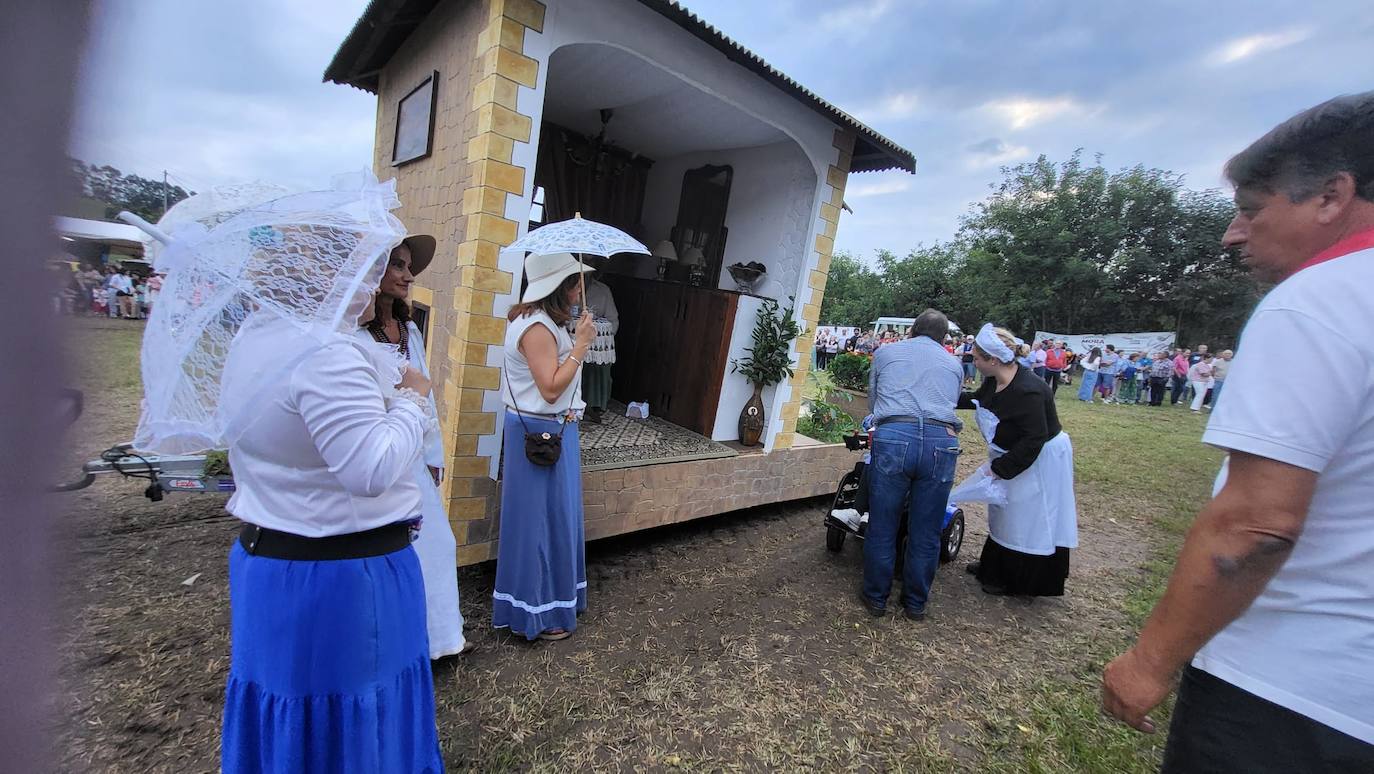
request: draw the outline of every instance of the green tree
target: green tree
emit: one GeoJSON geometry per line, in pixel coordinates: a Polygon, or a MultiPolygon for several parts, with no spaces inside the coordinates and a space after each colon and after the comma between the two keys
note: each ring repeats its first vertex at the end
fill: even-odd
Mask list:
{"type": "MultiPolygon", "coordinates": [[[[114,219],[120,211],[126,210],[155,223],[163,215],[164,185],[162,181],[152,180],[133,174],[126,174],[109,165],[96,166],[71,158],[72,170],[81,184],[83,194],[106,203],[105,218],[114,219]]],[[[167,206],[171,206],[191,195],[188,191],[177,185],[167,185],[165,191],[167,206]]]]}

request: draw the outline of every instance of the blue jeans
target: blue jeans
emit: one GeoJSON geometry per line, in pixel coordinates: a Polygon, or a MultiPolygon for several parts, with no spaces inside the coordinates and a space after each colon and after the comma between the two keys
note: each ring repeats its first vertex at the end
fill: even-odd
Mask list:
{"type": "Polygon", "coordinates": [[[947,426],[931,423],[922,424],[890,423],[877,428],[872,449],[872,463],[869,470],[869,494],[870,518],[864,544],[863,596],[874,606],[885,608],[892,585],[900,519],[907,519],[908,534],[903,577],[902,604],[910,611],[924,611],[939,562],[940,538],[948,496],[952,486],[960,449],[958,439],[947,426]]]}
{"type": "Polygon", "coordinates": [[[962,365],[965,380],[972,380],[976,378],[977,372],[975,366],[972,362],[963,362],[962,365]]]}
{"type": "Polygon", "coordinates": [[[1081,385],[1078,395],[1080,401],[1090,402],[1093,398],[1093,392],[1098,380],[1099,374],[1097,371],[1089,371],[1085,370],[1082,375],[1081,385]]]}
{"type": "Polygon", "coordinates": [[[1209,404],[1214,411],[1216,408],[1223,385],[1225,381],[1216,381],[1213,386],[1211,392],[1210,402],[1209,404]]]}

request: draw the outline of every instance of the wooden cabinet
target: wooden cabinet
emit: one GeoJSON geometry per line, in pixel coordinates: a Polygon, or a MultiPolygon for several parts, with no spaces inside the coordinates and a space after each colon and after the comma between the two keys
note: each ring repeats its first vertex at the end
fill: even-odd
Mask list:
{"type": "Polygon", "coordinates": [[[607,274],[599,278],[612,289],[621,321],[616,340],[617,362],[613,368],[612,396],[621,402],[647,401],[652,413],[709,438],[714,427],[722,382],[728,368],[729,337],[733,328],[739,295],[728,291],[607,274]]]}

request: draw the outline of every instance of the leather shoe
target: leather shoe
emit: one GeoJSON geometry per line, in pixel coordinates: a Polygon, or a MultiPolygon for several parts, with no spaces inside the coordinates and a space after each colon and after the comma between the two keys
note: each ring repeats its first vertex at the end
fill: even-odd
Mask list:
{"type": "Polygon", "coordinates": [[[867,613],[871,616],[877,618],[885,616],[886,612],[885,607],[875,605],[860,591],[858,595],[859,600],[867,613]]]}

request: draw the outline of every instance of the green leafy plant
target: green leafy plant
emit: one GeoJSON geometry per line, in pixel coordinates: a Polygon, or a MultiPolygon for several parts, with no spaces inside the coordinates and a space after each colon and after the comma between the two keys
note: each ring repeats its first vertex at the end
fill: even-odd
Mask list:
{"type": "Polygon", "coordinates": [[[780,306],[775,300],[766,299],[758,310],[752,336],[752,347],[746,349],[748,357],[732,360],[731,372],[738,372],[755,386],[766,387],[781,382],[794,374],[791,362],[791,342],[800,335],[800,329],[793,316],[794,310],[790,307],[779,314],[780,306]]]}
{"type": "Polygon", "coordinates": [[[852,353],[844,353],[836,356],[828,366],[828,370],[833,377],[835,383],[844,388],[863,391],[868,390],[871,362],[871,358],[864,355],[852,353]]]}
{"type": "Polygon", "coordinates": [[[203,474],[207,476],[228,476],[232,475],[226,451],[215,450],[207,453],[205,459],[203,474]]]}
{"type": "Polygon", "coordinates": [[[851,401],[852,397],[836,389],[830,374],[825,371],[811,371],[803,392],[805,407],[797,425],[797,432],[814,439],[829,443],[836,443],[857,427],[857,423],[835,400],[851,401]]]}

